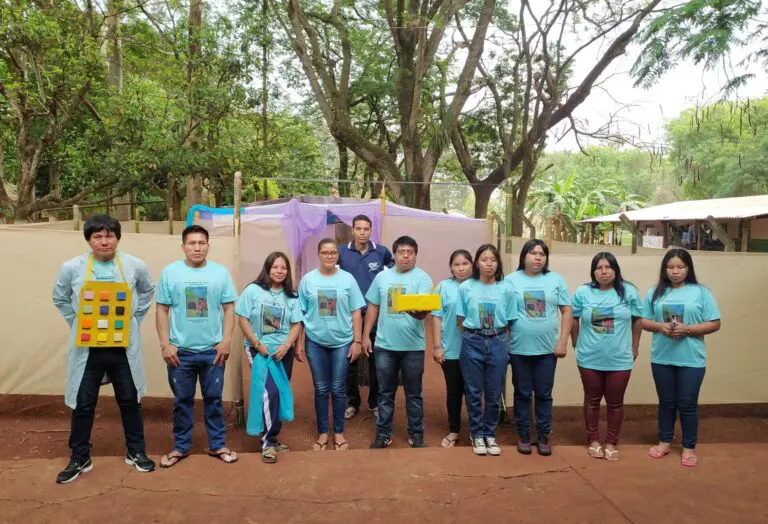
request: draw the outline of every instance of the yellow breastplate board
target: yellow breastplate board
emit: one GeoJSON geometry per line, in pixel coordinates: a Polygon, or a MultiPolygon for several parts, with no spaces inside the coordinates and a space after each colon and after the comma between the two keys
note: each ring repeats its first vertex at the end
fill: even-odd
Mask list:
{"type": "MultiPolygon", "coordinates": [[[[92,258],[89,265],[86,281],[80,292],[79,308],[77,316],[77,329],[75,341],[75,346],[86,347],[128,347],[130,340],[130,329],[132,305],[132,291],[126,282],[102,282],[89,280],[92,266],[92,258]]],[[[122,266],[117,258],[118,265],[122,275],[122,266]]]]}

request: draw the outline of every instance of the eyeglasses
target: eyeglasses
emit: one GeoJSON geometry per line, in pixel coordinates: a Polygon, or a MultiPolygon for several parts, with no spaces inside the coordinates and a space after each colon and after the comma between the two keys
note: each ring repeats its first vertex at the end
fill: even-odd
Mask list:
{"type": "Polygon", "coordinates": [[[333,252],[326,251],[322,251],[318,254],[322,257],[328,258],[330,257],[334,257],[338,255],[338,251],[331,251],[333,252]]]}

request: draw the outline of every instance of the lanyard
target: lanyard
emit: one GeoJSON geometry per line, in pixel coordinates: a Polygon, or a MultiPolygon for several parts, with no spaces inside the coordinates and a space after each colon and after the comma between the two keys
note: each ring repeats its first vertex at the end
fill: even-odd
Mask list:
{"type": "MultiPolygon", "coordinates": [[[[92,253],[89,258],[86,276],[85,280],[90,282],[92,272],[94,259],[92,253]]],[[[124,273],[121,261],[119,255],[116,254],[115,259],[123,281],[127,283],[124,273]]]]}

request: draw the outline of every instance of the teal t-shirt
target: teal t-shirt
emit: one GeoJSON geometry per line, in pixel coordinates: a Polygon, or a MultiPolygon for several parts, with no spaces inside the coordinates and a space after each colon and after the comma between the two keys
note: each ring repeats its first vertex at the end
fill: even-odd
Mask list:
{"type": "Polygon", "coordinates": [[[510,321],[517,319],[518,315],[515,295],[508,283],[503,281],[490,284],[485,284],[479,280],[469,279],[460,285],[460,296],[457,315],[464,318],[463,324],[464,328],[479,330],[500,330],[507,326],[510,321]]]}
{"type": "Polygon", "coordinates": [[[459,296],[459,288],[460,284],[453,278],[442,280],[433,291],[441,296],[441,309],[432,312],[433,316],[441,318],[441,338],[445,359],[450,360],[458,360],[460,356],[461,346],[461,335],[456,321],[459,296]]]}
{"type": "MultiPolygon", "coordinates": [[[[285,343],[290,331],[291,325],[302,322],[302,315],[298,297],[288,297],[282,290],[278,291],[266,290],[254,283],[248,285],[238,299],[235,308],[236,315],[247,318],[258,341],[267,346],[278,346],[285,343]]],[[[249,342],[245,339],[245,345],[250,346],[249,342]]]]}
{"type": "MultiPolygon", "coordinates": [[[[694,325],[709,321],[720,320],[720,312],[717,304],[710,290],[704,286],[693,284],[686,284],[679,288],[670,288],[651,305],[651,301],[655,288],[651,289],[648,293],[643,308],[643,317],[653,321],[665,323],[674,321],[688,325],[694,325]]],[[[651,356],[651,363],[700,368],[706,367],[706,350],[703,336],[696,336],[684,337],[677,340],[667,337],[660,333],[654,333],[652,337],[651,356]]]]}
{"type": "Polygon", "coordinates": [[[237,295],[233,281],[227,268],[209,260],[203,267],[197,268],[190,267],[182,260],[164,267],[157,290],[156,303],[170,306],[170,342],[176,347],[192,351],[199,352],[211,349],[223,340],[223,322],[222,305],[236,301],[237,295]]]}
{"type": "Polygon", "coordinates": [[[571,304],[568,288],[563,277],[558,273],[550,272],[532,277],[526,275],[522,269],[508,275],[505,280],[513,289],[518,310],[518,315],[511,331],[510,342],[510,353],[520,355],[537,355],[553,353],[560,334],[559,306],[567,306],[571,304]]]}
{"type": "Polygon", "coordinates": [[[575,350],[577,365],[583,368],[604,371],[619,371],[632,369],[634,361],[632,353],[632,318],[642,318],[642,301],[636,288],[632,284],[624,283],[624,299],[620,298],[615,289],[603,291],[588,284],[579,287],[573,297],[573,317],[579,324],[579,334],[575,350]]]}
{"type": "Polygon", "coordinates": [[[299,289],[299,298],[306,335],[315,343],[332,349],[350,344],[353,340],[353,334],[352,312],[360,309],[365,305],[365,301],[355,280],[351,274],[339,268],[333,276],[323,276],[318,268],[304,275],[301,281],[299,289]]]}
{"type": "Polygon", "coordinates": [[[91,279],[95,281],[110,282],[115,281],[115,260],[113,259],[107,262],[101,262],[94,259],[93,263],[91,279]]]}
{"type": "Polygon", "coordinates": [[[432,282],[428,274],[417,267],[405,273],[401,273],[395,268],[381,272],[374,279],[366,295],[366,301],[379,307],[375,347],[393,351],[425,351],[426,344],[424,322],[416,319],[406,313],[397,313],[392,310],[392,294],[397,288],[401,288],[403,294],[428,294],[432,292],[432,282]]]}

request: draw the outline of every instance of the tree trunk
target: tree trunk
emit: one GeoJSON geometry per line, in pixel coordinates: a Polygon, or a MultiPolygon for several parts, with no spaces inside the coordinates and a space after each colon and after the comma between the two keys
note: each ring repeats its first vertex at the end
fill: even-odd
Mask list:
{"type": "Polygon", "coordinates": [[[339,165],[338,176],[339,182],[338,187],[340,197],[346,197],[350,196],[350,184],[343,182],[348,179],[349,161],[349,153],[347,148],[341,141],[337,140],[337,145],[339,157],[339,165]]]}
{"type": "MultiPolygon", "coordinates": [[[[475,218],[487,218],[490,199],[495,188],[493,185],[475,184],[472,188],[475,198],[475,218]]],[[[509,219],[509,215],[505,219],[508,223],[509,219]]],[[[509,230],[507,227],[507,236],[509,236],[509,230]]]]}

